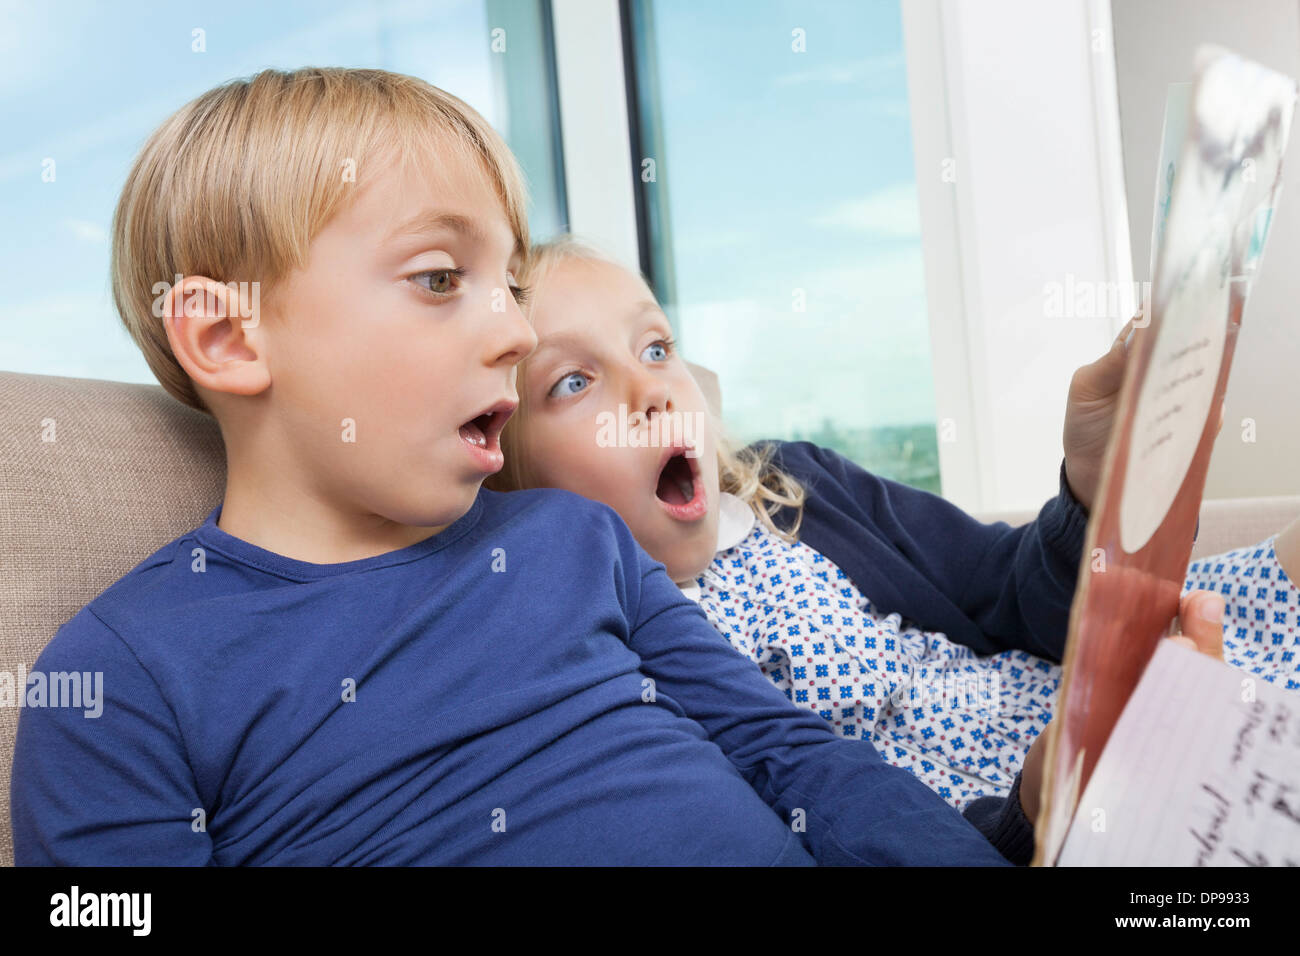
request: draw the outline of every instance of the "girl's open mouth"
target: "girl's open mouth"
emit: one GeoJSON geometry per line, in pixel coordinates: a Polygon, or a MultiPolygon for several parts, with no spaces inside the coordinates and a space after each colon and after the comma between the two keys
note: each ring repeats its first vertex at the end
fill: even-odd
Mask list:
{"type": "Polygon", "coordinates": [[[697,459],[686,457],[685,448],[668,449],[666,460],[662,462],[656,485],[655,496],[667,513],[676,520],[697,521],[707,513],[707,501],[700,475],[697,459]]]}

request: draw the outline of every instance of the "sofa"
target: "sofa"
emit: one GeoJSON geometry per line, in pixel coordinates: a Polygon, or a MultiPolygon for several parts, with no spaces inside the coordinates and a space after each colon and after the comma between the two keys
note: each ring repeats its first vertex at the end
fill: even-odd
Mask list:
{"type": "MultiPolygon", "coordinates": [[[[215,421],[173,400],[158,386],[0,372],[0,673],[29,669],[57,629],[103,590],[162,545],[200,524],[224,495],[225,450],[215,421]]],[[[1300,515],[1300,496],[1261,499],[1208,501],[1203,506],[1195,555],[1213,554],[1264,539],[1300,515]]],[[[14,863],[8,788],[19,708],[0,706],[0,866],[14,863]]],[[[1036,511],[980,515],[981,520],[1031,521],[1036,511]]],[[[696,370],[714,406],[720,405],[716,380],[703,370],[696,370]]]]}

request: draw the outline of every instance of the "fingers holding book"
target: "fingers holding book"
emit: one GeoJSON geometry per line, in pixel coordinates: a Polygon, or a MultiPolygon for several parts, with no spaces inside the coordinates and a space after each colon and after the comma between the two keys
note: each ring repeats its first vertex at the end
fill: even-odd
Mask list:
{"type": "Polygon", "coordinates": [[[1219,660],[1223,660],[1223,623],[1225,603],[1223,598],[1211,591],[1195,590],[1182,596],[1177,622],[1181,632],[1171,635],[1169,639],[1219,660]]]}

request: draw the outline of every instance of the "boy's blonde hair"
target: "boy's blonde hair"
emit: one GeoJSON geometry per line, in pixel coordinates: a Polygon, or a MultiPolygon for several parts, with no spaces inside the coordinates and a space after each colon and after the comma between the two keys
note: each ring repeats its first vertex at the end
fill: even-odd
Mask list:
{"type": "MultiPolygon", "coordinates": [[[[748,504],[766,527],[787,541],[795,541],[801,524],[806,492],[799,482],[772,462],[772,445],[739,446],[728,437],[721,421],[711,414],[711,421],[716,438],[720,490],[735,496],[748,504]],[[774,514],[787,507],[794,511],[791,527],[783,530],[774,523],[774,514]]],[[[526,397],[529,393],[525,386],[528,364],[527,360],[519,367],[517,383],[521,404],[499,437],[506,461],[503,469],[484,483],[490,489],[500,491],[520,490],[534,486],[520,437],[527,426],[528,411],[526,397]]],[[[623,267],[594,248],[570,235],[563,235],[530,248],[518,281],[525,287],[536,290],[559,263],[572,260],[601,262],[623,267]]]]}
{"type": "Polygon", "coordinates": [[[265,70],[249,78],[230,81],[201,95],[166,120],[147,141],[129,173],[114,215],[111,263],[113,299],[124,324],[165,390],[186,405],[209,413],[186,372],[172,354],[162,319],[153,313],[160,283],[171,284],[176,276],[203,275],[220,282],[259,282],[259,297],[265,300],[291,271],[306,265],[309,245],[332,216],[343,209],[365,178],[393,159],[403,168],[417,156],[459,159],[481,170],[501,200],[521,254],[528,249],[526,189],[518,165],[499,135],[466,103],[418,78],[375,69],[305,68],[293,71],[265,70]]]}

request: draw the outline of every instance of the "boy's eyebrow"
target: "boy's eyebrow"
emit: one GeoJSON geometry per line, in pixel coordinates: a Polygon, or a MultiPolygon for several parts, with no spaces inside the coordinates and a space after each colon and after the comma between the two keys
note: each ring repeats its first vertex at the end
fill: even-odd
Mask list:
{"type": "Polygon", "coordinates": [[[420,212],[395,228],[384,240],[385,244],[390,243],[397,239],[442,230],[450,230],[478,242],[486,242],[486,236],[477,222],[463,215],[430,209],[420,212]]]}

